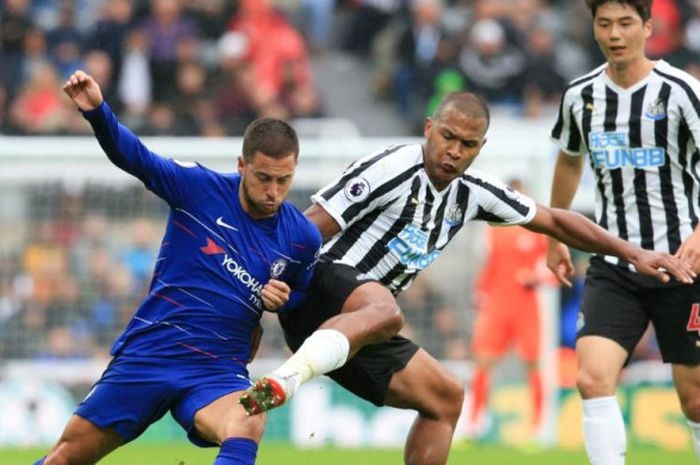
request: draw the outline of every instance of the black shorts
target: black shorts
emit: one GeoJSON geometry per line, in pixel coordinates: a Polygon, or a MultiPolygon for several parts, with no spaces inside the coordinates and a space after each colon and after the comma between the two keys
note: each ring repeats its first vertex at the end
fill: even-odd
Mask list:
{"type": "Polygon", "coordinates": [[[690,285],[673,282],[665,284],[606,262],[598,257],[592,257],[586,278],[584,297],[579,316],[577,338],[592,335],[601,336],[615,341],[631,354],[647,327],[650,321],[653,323],[663,360],[667,363],[686,364],[694,365],[700,363],[700,281],[690,285]]]}
{"type": "MultiPolygon", "coordinates": [[[[358,279],[359,272],[354,268],[346,265],[329,263],[319,263],[316,267],[312,284],[306,299],[297,309],[279,315],[279,319],[284,331],[285,339],[291,350],[296,351],[306,338],[310,335],[325,321],[335,315],[339,314],[345,301],[355,288],[372,280],[358,279]]],[[[415,343],[401,336],[394,336],[389,341],[364,347],[342,367],[326,374],[339,384],[356,395],[378,406],[384,405],[389,384],[394,373],[404,368],[419,348],[415,343]]]]}

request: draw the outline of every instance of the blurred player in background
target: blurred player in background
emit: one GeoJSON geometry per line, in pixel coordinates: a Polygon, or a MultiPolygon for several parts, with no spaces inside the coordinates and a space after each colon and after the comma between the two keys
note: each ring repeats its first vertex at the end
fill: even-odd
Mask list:
{"type": "MultiPolygon", "coordinates": [[[[588,74],[570,83],[562,98],[559,116],[551,135],[560,148],[553,179],[551,206],[569,209],[579,184],[585,160],[589,160],[596,179],[596,219],[601,226],[619,237],[647,249],[673,253],[696,271],[700,270],[700,234],[698,227],[700,180],[697,175],[700,134],[700,82],[662,60],[652,61],[645,56],[645,43],[652,33],[651,0],[587,0],[593,19],[593,32],[607,62],[588,74]]],[[[683,412],[688,420],[696,453],[700,457],[700,284],[689,286],[658,282],[638,275],[628,261],[602,254],[591,258],[578,325],[576,349],[578,357],[577,387],[583,399],[583,428],[586,450],[591,464],[619,465],[625,463],[626,437],[623,416],[615,395],[619,375],[650,322],[654,324],[664,362],[672,364],[673,378],[683,412]]],[[[550,240],[547,264],[562,282],[568,285],[573,268],[567,248],[555,240],[550,240]]]]}
{"type": "MultiPolygon", "coordinates": [[[[475,291],[477,316],[473,336],[473,355],[476,366],[471,385],[472,398],[468,428],[468,437],[477,438],[481,435],[490,384],[490,371],[512,346],[521,360],[525,363],[530,391],[533,434],[537,431],[541,417],[543,401],[543,387],[538,363],[540,352],[540,315],[537,289],[543,278],[542,273],[546,256],[547,244],[545,236],[520,227],[508,228],[489,227],[487,231],[489,251],[484,265],[478,277],[475,291]]],[[[514,179],[507,184],[515,190],[523,192],[521,181],[514,179]]]]}
{"type": "Polygon", "coordinates": [[[484,98],[472,93],[452,93],[444,98],[432,118],[426,118],[423,144],[399,145],[352,163],[343,174],[312,197],[314,203],[305,213],[320,229],[325,243],[309,295],[298,310],[280,316],[287,343],[296,353],[278,369],[257,381],[240,400],[252,415],[282,405],[302,383],[325,373],[351,392],[373,403],[418,411],[418,416],[410,430],[404,454],[405,463],[413,465],[445,465],[456,424],[461,412],[464,393],[462,383],[412,341],[396,335],[404,321],[394,296],[410,285],[419,272],[431,264],[468,220],[481,220],[503,225],[524,224],[530,230],[551,234],[578,248],[621,255],[647,273],[665,281],[670,277],[658,267],[662,267],[682,281],[692,282],[690,274],[672,255],[643,250],[613,236],[579,214],[542,206],[488,175],[469,168],[483,147],[490,117],[484,98]]]}
{"type": "Polygon", "coordinates": [[[123,444],[136,438],[169,410],[195,445],[203,447],[220,446],[215,465],[253,465],[264,426],[264,417],[249,417],[237,402],[243,390],[250,385],[246,366],[254,355],[260,337],[259,320],[264,310],[282,312],[295,308],[307,289],[321,240],[318,229],[296,209],[284,201],[294,174],[299,151],[296,133],[286,122],[269,118],[253,121],[244,134],[243,154],[238,160],[238,173],[220,174],[195,163],[165,159],[149,151],[127,128],[119,124],[93,78],[79,70],[67,80],[64,89],[90,123],[101,146],[113,164],[135,176],[172,207],[149,292],[124,332],[112,346],[113,361],[73,415],[56,445],[37,464],[92,464],[123,444]]]}

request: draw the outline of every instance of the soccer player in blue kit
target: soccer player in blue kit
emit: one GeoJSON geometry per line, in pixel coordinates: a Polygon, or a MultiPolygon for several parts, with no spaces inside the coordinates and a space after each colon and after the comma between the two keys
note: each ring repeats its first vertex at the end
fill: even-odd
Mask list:
{"type": "Polygon", "coordinates": [[[137,177],[146,187],[165,200],[171,208],[150,291],[125,330],[112,347],[113,360],[68,423],[62,435],[47,456],[34,464],[93,464],[119,446],[134,439],[168,411],[187,432],[190,441],[199,446],[220,446],[215,465],[253,465],[264,426],[265,416],[248,416],[238,400],[250,383],[246,366],[259,343],[259,321],[263,311],[291,311],[304,297],[321,242],[320,231],[295,208],[284,201],[291,184],[299,152],[297,135],[285,121],[269,118],[255,120],[246,130],[237,174],[221,174],[194,163],[185,163],[163,158],[149,151],[114,115],[93,78],[79,70],[66,81],[64,89],[90,123],[101,146],[113,164],[137,177]]]}

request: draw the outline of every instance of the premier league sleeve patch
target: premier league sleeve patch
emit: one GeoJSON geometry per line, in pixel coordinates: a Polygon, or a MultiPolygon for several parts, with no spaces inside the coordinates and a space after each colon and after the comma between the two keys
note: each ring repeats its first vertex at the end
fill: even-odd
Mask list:
{"type": "Polygon", "coordinates": [[[365,179],[360,177],[356,177],[349,180],[346,184],[344,189],[344,193],[347,199],[355,203],[361,202],[367,199],[370,193],[370,187],[369,182],[365,179]]]}

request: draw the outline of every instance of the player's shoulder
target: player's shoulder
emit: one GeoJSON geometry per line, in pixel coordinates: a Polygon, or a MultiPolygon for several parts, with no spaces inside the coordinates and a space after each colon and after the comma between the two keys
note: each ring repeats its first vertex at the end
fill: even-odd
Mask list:
{"type": "Polygon", "coordinates": [[[601,77],[607,68],[608,64],[604,63],[597,67],[587,73],[577,77],[571,80],[567,85],[564,90],[563,94],[564,96],[576,94],[580,91],[581,88],[586,86],[593,82],[597,78],[601,77]]]}
{"type": "Polygon", "coordinates": [[[496,187],[500,189],[505,188],[505,184],[497,177],[491,174],[481,170],[470,168],[459,178],[459,181],[468,186],[484,187],[488,185],[496,187]]]}
{"type": "Polygon", "coordinates": [[[506,203],[511,203],[514,201],[526,204],[534,204],[534,201],[528,196],[520,192],[515,190],[502,180],[496,176],[486,172],[469,168],[462,176],[460,180],[473,190],[478,199],[490,199],[497,198],[506,203]]]}
{"type": "Polygon", "coordinates": [[[394,144],[372,153],[358,160],[357,164],[375,165],[380,166],[390,164],[394,166],[398,165],[411,165],[422,161],[422,147],[420,143],[412,143],[408,144],[394,144]]]}
{"type": "Polygon", "coordinates": [[[291,235],[295,236],[297,241],[302,241],[311,246],[319,246],[322,240],[321,234],[317,226],[310,220],[294,205],[290,201],[285,201],[281,204],[279,213],[281,221],[285,222],[287,227],[285,228],[291,235]]]}
{"type": "Polygon", "coordinates": [[[214,170],[198,162],[194,161],[173,158],[169,159],[176,165],[181,168],[183,174],[191,174],[197,176],[197,175],[214,179],[226,180],[232,176],[238,176],[238,173],[222,173],[214,170]]]}
{"type": "Polygon", "coordinates": [[[669,83],[674,88],[679,88],[686,92],[692,89],[696,95],[700,92],[700,83],[694,76],[687,72],[670,64],[663,60],[658,60],[652,72],[659,78],[669,83]]]}
{"type": "Polygon", "coordinates": [[[368,187],[374,188],[404,174],[408,170],[416,170],[423,166],[422,146],[419,142],[409,144],[399,144],[389,146],[382,150],[370,154],[357,160],[347,167],[343,175],[352,173],[353,177],[348,181],[344,178],[347,186],[359,182],[368,187]]]}

